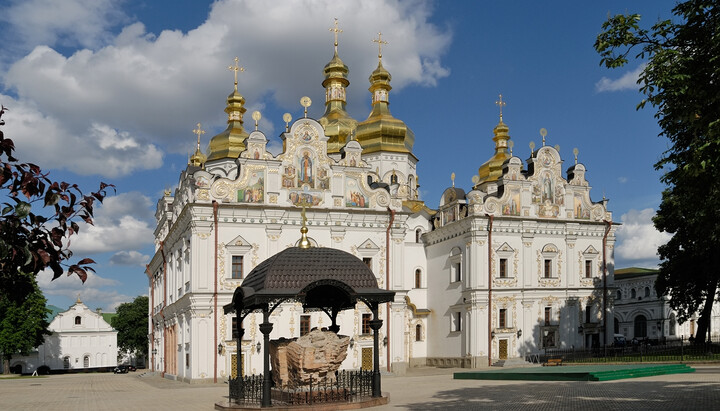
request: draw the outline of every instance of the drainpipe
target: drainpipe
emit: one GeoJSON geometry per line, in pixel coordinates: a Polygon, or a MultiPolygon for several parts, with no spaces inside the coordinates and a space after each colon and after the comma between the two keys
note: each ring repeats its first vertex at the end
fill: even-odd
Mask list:
{"type": "Polygon", "coordinates": [[[492,283],[491,260],[492,256],[491,252],[492,248],[492,229],[494,216],[489,214],[485,214],[489,218],[488,237],[488,335],[488,366],[492,366],[492,296],[492,283]]]}
{"type": "MultiPolygon", "coordinates": [[[[217,324],[218,320],[217,316],[218,308],[218,265],[217,261],[218,255],[218,204],[214,199],[212,202],[213,207],[214,229],[214,295],[214,339],[213,352],[215,352],[214,347],[218,346],[217,324]]],[[[217,383],[218,356],[221,354],[216,354],[214,357],[214,383],[217,383]]]]}
{"type": "Polygon", "coordinates": [[[149,269],[149,263],[146,266],[146,273],[149,279],[150,297],[150,319],[149,324],[151,328],[150,330],[151,338],[150,340],[151,344],[149,353],[151,354],[151,361],[152,371],[155,371],[155,355],[152,351],[154,347],[154,322],[155,324],[153,309],[154,311],[154,285],[153,276],[149,269]]]}
{"type": "Polygon", "coordinates": [[[602,220],[607,224],[603,238],[602,242],[603,256],[603,308],[602,321],[604,333],[603,334],[603,345],[607,344],[607,301],[607,272],[606,249],[607,237],[610,231],[612,225],[612,221],[602,220]]]}
{"type": "Polygon", "coordinates": [[[160,376],[164,377],[166,371],[167,351],[167,329],[165,325],[164,309],[166,305],[167,289],[167,280],[166,276],[167,266],[166,257],[164,251],[164,241],[160,241],[160,251],[162,256],[163,262],[162,268],[163,274],[163,305],[159,313],[162,319],[164,348],[163,351],[163,369],[160,376]]]}
{"type": "MultiPolygon", "coordinates": [[[[395,215],[395,211],[388,207],[388,210],[390,214],[390,217],[386,233],[386,289],[390,291],[390,233],[392,225],[394,221],[395,215]]],[[[387,371],[390,372],[391,371],[391,367],[390,363],[391,357],[390,351],[391,341],[389,337],[390,335],[390,302],[388,305],[386,312],[386,326],[387,344],[386,348],[387,362],[387,371]]]]}

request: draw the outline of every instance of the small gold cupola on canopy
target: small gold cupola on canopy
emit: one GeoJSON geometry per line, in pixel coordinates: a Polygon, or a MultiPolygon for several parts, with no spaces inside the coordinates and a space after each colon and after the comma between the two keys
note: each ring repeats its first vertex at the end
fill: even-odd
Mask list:
{"type": "Polygon", "coordinates": [[[224,111],[228,114],[227,127],[224,131],[214,137],[210,140],[207,152],[208,154],[207,161],[210,161],[225,158],[238,158],[241,152],[246,149],[245,142],[249,134],[243,129],[243,116],[246,111],[244,105],[245,99],[238,91],[238,86],[237,76],[238,72],[244,72],[244,67],[238,66],[238,59],[236,56],[234,65],[227,68],[235,73],[234,90],[227,98],[227,105],[224,111]]]}
{"type": "Polygon", "coordinates": [[[334,33],[334,55],[330,62],[324,67],[324,80],[322,84],[326,91],[325,113],[318,121],[323,127],[328,138],[327,145],[327,150],[328,154],[340,153],[340,149],[345,145],[349,137],[354,131],[358,121],[354,119],[345,111],[346,103],[346,89],[350,83],[347,77],[349,71],[347,67],[340,58],[338,54],[338,34],[342,32],[338,25],[338,21],[336,18],[334,26],[329,30],[334,33]]]}
{"type": "Polygon", "coordinates": [[[357,125],[356,138],[363,148],[363,154],[383,151],[411,153],[414,143],[414,132],[402,121],[393,117],[389,110],[389,93],[392,88],[390,84],[392,76],[382,65],[382,44],[389,44],[382,39],[382,35],[378,32],[378,39],[373,39],[378,45],[378,66],[369,77],[370,85],[369,91],[372,97],[372,110],[367,119],[357,125]]]}
{"type": "Polygon", "coordinates": [[[205,161],[206,163],[207,158],[200,150],[200,136],[206,132],[201,129],[201,123],[197,123],[197,128],[193,130],[193,133],[197,135],[197,141],[196,150],[194,154],[190,157],[189,161],[189,165],[197,167],[204,167],[205,161]]]}
{"type": "Polygon", "coordinates": [[[499,95],[499,99],[496,103],[500,109],[500,121],[493,130],[494,135],[493,140],[495,143],[495,154],[489,160],[479,167],[478,172],[478,182],[474,185],[477,188],[484,183],[497,181],[502,174],[502,166],[505,161],[511,157],[508,151],[508,142],[510,139],[508,126],[503,122],[502,109],[506,104],[502,99],[502,95],[499,95]]]}

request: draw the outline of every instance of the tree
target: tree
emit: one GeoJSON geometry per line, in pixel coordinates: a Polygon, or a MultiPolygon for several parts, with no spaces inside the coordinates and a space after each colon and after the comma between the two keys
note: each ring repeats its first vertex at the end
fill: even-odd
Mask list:
{"type": "Polygon", "coordinates": [[[720,4],[710,0],[689,0],[673,7],[675,18],[657,22],[649,29],[640,28],[640,15],[616,15],[604,23],[594,46],[601,57],[601,64],[609,68],[625,66],[633,49],[637,52],[634,58],[646,61],[638,81],[639,89],[646,96],[638,105],[638,110],[648,103],[657,110],[655,115],[662,130],[660,135],[668,139],[669,146],[654,167],[664,172],[661,180],[666,186],[654,223],[658,230],[674,234],[669,242],[658,249],[661,262],[656,288],[659,294],[671,296],[670,306],[678,312],[680,321],[685,321],[700,311],[696,341],[704,342],[720,278],[720,222],[716,217],[720,198],[720,72],[720,4]]]}
{"type": "MultiPolygon", "coordinates": [[[[76,184],[52,181],[36,164],[20,163],[13,155],[15,144],[0,131],[0,190],[3,199],[0,212],[0,294],[8,296],[16,302],[21,302],[34,291],[35,278],[38,273],[48,268],[53,271],[53,280],[59,277],[67,269],[68,275],[76,274],[84,283],[87,277],[87,270],[94,271],[90,264],[95,263],[92,259],[84,258],[74,263],[70,263],[73,254],[68,247],[72,236],[79,232],[78,219],[92,225],[93,207],[96,201],[102,202],[108,190],[115,187],[102,182],[98,191],[85,196],[76,184]]],[[[7,108],[0,107],[0,125],[5,125],[2,116],[7,108]]]]}
{"type": "Polygon", "coordinates": [[[148,312],[149,300],[147,296],[139,296],[134,299],[132,303],[123,303],[117,309],[117,314],[112,318],[111,323],[112,327],[118,331],[118,346],[121,350],[141,355],[146,356],[148,352],[148,312]]]}
{"type": "Polygon", "coordinates": [[[4,293],[0,294],[0,350],[2,354],[4,374],[10,374],[10,361],[13,355],[19,354],[26,355],[34,348],[44,343],[44,336],[52,334],[47,330],[48,325],[47,316],[51,311],[46,308],[46,300],[39,288],[33,275],[20,274],[31,286],[32,290],[24,301],[19,302],[4,293]]]}

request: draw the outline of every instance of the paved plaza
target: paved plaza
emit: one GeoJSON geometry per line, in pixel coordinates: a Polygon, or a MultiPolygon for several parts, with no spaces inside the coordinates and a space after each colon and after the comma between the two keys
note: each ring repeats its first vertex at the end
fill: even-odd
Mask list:
{"type": "MultiPolygon", "coordinates": [[[[505,410],[703,410],[720,409],[720,366],[699,366],[695,373],[658,376],[607,382],[548,382],[453,380],[452,373],[464,369],[445,369],[423,368],[402,377],[383,376],[383,391],[390,394],[390,404],[372,410],[470,410],[474,409],[505,410]]],[[[36,410],[40,409],[67,410],[212,410],[215,403],[227,395],[227,384],[190,385],[139,372],[126,374],[81,374],[15,379],[0,378],[0,410],[36,410]]]]}

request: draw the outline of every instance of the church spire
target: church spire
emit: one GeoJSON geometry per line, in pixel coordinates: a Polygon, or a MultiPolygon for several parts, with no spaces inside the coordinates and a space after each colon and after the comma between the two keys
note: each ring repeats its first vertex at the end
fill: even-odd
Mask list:
{"type": "Polygon", "coordinates": [[[382,33],[378,33],[378,38],[371,41],[378,43],[378,66],[371,74],[369,78],[370,85],[369,89],[372,100],[372,111],[366,120],[358,124],[356,135],[357,140],[363,148],[363,154],[375,152],[384,151],[412,153],[414,142],[414,134],[403,121],[393,117],[389,109],[389,93],[392,88],[390,84],[392,76],[382,65],[382,46],[389,43],[382,39],[382,33]]]}
{"type": "Polygon", "coordinates": [[[245,100],[243,96],[238,92],[238,83],[237,76],[239,72],[244,72],[245,68],[238,65],[239,57],[235,57],[234,62],[234,66],[228,66],[228,70],[234,71],[234,91],[228,96],[225,111],[228,115],[227,126],[226,130],[215,136],[211,139],[209,144],[207,161],[225,158],[238,158],[241,152],[245,150],[245,141],[249,134],[243,129],[243,116],[246,111],[244,106],[245,100]]]}
{"type": "Polygon", "coordinates": [[[357,121],[350,116],[345,110],[346,104],[346,89],[350,83],[347,77],[349,70],[340,58],[338,54],[338,34],[343,32],[338,25],[338,21],[336,18],[334,26],[329,29],[334,35],[334,56],[324,68],[323,72],[325,78],[322,84],[326,91],[325,114],[318,120],[324,128],[326,136],[328,136],[327,149],[328,154],[339,153],[341,148],[346,144],[347,140],[356,128],[357,121]]]}
{"type": "Polygon", "coordinates": [[[475,188],[487,182],[497,181],[502,174],[502,164],[512,156],[508,151],[508,143],[510,139],[509,133],[509,128],[503,121],[503,115],[502,111],[506,103],[503,99],[501,93],[498,100],[494,103],[499,107],[499,122],[493,130],[495,146],[495,153],[488,161],[479,167],[478,172],[479,181],[475,186],[475,188]]]}

